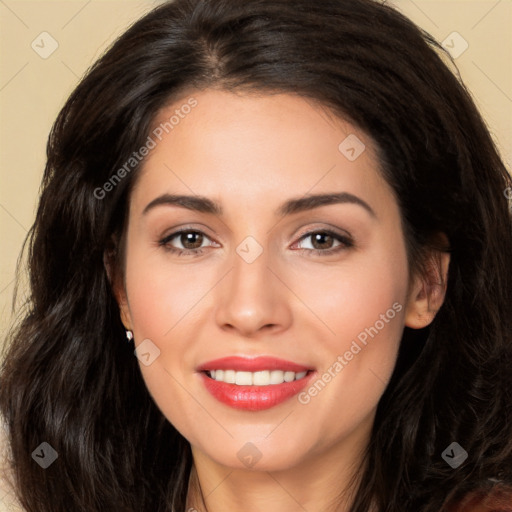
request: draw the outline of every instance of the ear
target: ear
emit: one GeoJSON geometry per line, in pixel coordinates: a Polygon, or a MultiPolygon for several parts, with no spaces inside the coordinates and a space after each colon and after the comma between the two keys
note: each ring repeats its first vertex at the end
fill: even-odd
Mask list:
{"type": "MultiPolygon", "coordinates": [[[[450,255],[448,249],[430,248],[426,259],[423,272],[413,276],[409,290],[409,294],[405,314],[405,326],[415,329],[420,329],[429,325],[434,319],[444,301],[446,293],[450,255]]],[[[440,233],[437,238],[442,241],[444,247],[449,247],[448,239],[444,233],[440,233]]]]}
{"type": "Polygon", "coordinates": [[[104,265],[111,288],[120,310],[121,320],[126,330],[132,330],[132,322],[124,284],[122,274],[119,270],[115,255],[115,251],[111,248],[105,250],[103,260],[104,265]]]}

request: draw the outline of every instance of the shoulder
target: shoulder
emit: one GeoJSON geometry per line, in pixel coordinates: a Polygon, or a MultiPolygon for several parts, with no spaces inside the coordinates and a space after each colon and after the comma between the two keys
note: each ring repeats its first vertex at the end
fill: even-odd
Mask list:
{"type": "Polygon", "coordinates": [[[465,498],[448,509],[449,512],[512,512],[512,488],[504,485],[497,481],[491,490],[476,491],[468,494],[465,498]]]}
{"type": "Polygon", "coordinates": [[[24,512],[15,496],[10,463],[10,448],[5,425],[2,418],[0,418],[0,512],[24,512]]]}

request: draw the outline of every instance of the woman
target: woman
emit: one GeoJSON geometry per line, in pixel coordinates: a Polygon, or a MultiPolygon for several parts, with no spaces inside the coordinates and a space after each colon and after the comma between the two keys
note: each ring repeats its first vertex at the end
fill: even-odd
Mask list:
{"type": "Polygon", "coordinates": [[[27,511],[260,511],[397,511],[510,510],[512,481],[511,335],[512,229],[506,194],[512,182],[470,97],[437,54],[438,44],[392,8],[370,0],[295,1],[178,0],[161,5],[130,28],[92,68],[67,101],[52,130],[39,209],[29,240],[32,299],[30,309],[14,336],[3,370],[0,402],[10,441],[13,474],[21,506],[27,511]]]}

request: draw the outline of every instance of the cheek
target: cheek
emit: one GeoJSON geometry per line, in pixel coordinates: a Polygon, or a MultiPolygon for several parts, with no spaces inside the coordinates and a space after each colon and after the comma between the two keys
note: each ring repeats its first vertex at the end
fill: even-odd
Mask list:
{"type": "MultiPolygon", "coordinates": [[[[310,311],[321,320],[326,329],[324,338],[331,352],[338,352],[349,348],[351,340],[355,339],[361,334],[360,338],[364,343],[365,333],[374,326],[384,334],[381,338],[391,339],[395,345],[403,327],[403,311],[405,307],[408,277],[405,250],[398,249],[394,251],[376,250],[335,267],[319,269],[313,273],[297,272],[294,279],[297,284],[297,295],[302,298],[310,311]]],[[[396,347],[389,347],[392,352],[396,347]]]]}
{"type": "Polygon", "coordinates": [[[182,368],[191,368],[193,354],[189,351],[190,337],[187,329],[196,324],[200,300],[212,285],[207,282],[205,272],[195,272],[192,279],[189,271],[165,264],[165,257],[157,250],[141,250],[134,244],[129,249],[126,265],[126,286],[136,346],[148,339],[157,346],[160,351],[157,357],[147,366],[141,362],[139,366],[148,391],[164,415],[179,431],[184,432],[193,440],[194,429],[190,426],[204,421],[200,408],[193,407],[195,403],[185,391],[191,385],[183,382],[182,368]],[[182,411],[187,411],[185,416],[182,411]]]}
{"type": "Polygon", "coordinates": [[[213,286],[214,280],[211,270],[202,266],[195,268],[193,273],[185,266],[181,267],[167,264],[165,253],[159,249],[144,251],[134,248],[127,261],[126,270],[126,286],[129,299],[130,310],[135,332],[140,337],[160,339],[170,332],[185,316],[188,322],[192,322],[199,309],[198,306],[201,299],[213,286]]]}
{"type": "MultiPolygon", "coordinates": [[[[384,278],[378,279],[370,273],[362,276],[346,280],[345,284],[330,293],[330,299],[318,305],[318,310],[324,310],[323,320],[335,335],[325,336],[318,340],[319,349],[325,353],[323,370],[335,375],[333,390],[337,388],[338,392],[333,395],[332,410],[341,405],[346,406],[345,411],[364,413],[376,405],[393,371],[403,329],[403,317],[404,311],[402,287],[392,280],[384,278]]],[[[324,380],[330,380],[327,375],[324,380]]]]}
{"type": "Polygon", "coordinates": [[[328,329],[322,336],[317,336],[317,353],[321,354],[320,382],[304,394],[302,404],[310,403],[316,415],[331,414],[337,418],[339,427],[357,423],[375,408],[393,372],[403,330],[408,277],[406,252],[398,237],[394,250],[385,245],[380,245],[378,250],[358,259],[357,264],[328,269],[324,275],[316,272],[315,279],[303,280],[298,295],[307,298],[308,306],[328,329]]]}

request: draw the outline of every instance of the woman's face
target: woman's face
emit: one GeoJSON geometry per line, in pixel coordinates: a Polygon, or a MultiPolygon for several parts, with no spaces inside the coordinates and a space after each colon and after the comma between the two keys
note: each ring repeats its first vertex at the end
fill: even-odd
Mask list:
{"type": "Polygon", "coordinates": [[[144,380],[159,409],[192,445],[195,456],[231,468],[252,467],[263,470],[289,469],[331,454],[356,452],[367,443],[377,404],[393,371],[404,324],[415,315],[415,289],[409,281],[406,253],[398,205],[388,184],[381,177],[371,139],[346,121],[334,121],[310,101],[291,95],[255,96],[208,90],[186,97],[164,110],[156,121],[149,150],[131,199],[126,239],[125,288],[120,295],[123,323],[133,330],[144,380]]]}

